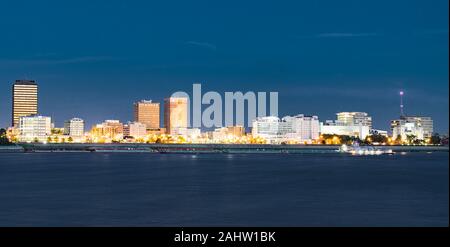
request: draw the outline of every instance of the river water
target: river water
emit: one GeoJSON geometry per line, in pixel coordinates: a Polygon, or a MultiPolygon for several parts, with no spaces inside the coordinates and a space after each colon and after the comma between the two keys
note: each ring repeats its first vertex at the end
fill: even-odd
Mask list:
{"type": "Polygon", "coordinates": [[[429,153],[410,153],[374,156],[354,156],[343,154],[202,154],[195,155],[181,154],[122,153],[0,153],[0,226],[448,226],[449,220],[449,152],[429,153]]]}

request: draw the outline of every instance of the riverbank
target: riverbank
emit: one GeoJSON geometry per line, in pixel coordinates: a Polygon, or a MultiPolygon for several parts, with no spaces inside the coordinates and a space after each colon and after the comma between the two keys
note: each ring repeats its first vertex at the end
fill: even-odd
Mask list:
{"type": "MultiPolygon", "coordinates": [[[[80,144],[76,143],[70,144],[49,144],[27,143],[25,144],[18,144],[18,146],[7,146],[3,149],[5,152],[9,150],[13,152],[141,152],[164,153],[319,153],[334,152],[339,149],[339,145],[297,145],[243,144],[134,144],[124,143],[102,144],[80,144]]],[[[391,150],[394,152],[449,152],[449,146],[376,146],[377,149],[386,150],[391,150]]]]}
{"type": "Polygon", "coordinates": [[[0,153],[6,153],[19,152],[23,152],[25,151],[23,147],[18,145],[0,145],[0,153]]]}

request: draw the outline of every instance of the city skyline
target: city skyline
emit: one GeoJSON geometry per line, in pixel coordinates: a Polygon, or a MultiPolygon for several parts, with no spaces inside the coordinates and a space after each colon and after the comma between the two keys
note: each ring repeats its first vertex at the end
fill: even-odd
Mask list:
{"type": "Polygon", "coordinates": [[[436,1],[432,4],[417,0],[413,1],[379,1],[376,5],[371,3],[323,1],[319,4],[291,2],[280,5],[263,2],[238,3],[230,1],[226,4],[194,2],[124,4],[117,1],[111,1],[107,4],[91,0],[88,5],[80,1],[70,6],[57,3],[51,5],[59,11],[51,12],[47,2],[20,4],[13,2],[7,4],[8,11],[0,15],[2,31],[0,62],[0,125],[6,128],[10,123],[10,82],[22,78],[36,80],[40,86],[39,112],[54,117],[56,125],[61,126],[65,120],[77,116],[86,120],[86,127],[110,118],[125,121],[133,119],[133,111],[127,106],[140,99],[151,99],[160,102],[178,89],[188,92],[193,83],[202,83],[206,90],[223,91],[279,91],[280,116],[300,113],[318,115],[322,119],[333,119],[336,112],[349,111],[365,111],[374,117],[374,128],[387,128],[389,121],[400,116],[398,90],[405,90],[405,113],[409,115],[428,115],[435,119],[435,132],[448,133],[448,1],[436,1]],[[21,13],[25,18],[16,18],[15,13],[21,13]],[[78,19],[81,12],[86,18],[78,19]],[[117,19],[118,13],[125,18],[117,19]]]}
{"type": "MultiPolygon", "coordinates": [[[[143,99],[133,102],[132,106],[133,110],[133,119],[120,119],[107,117],[102,120],[114,119],[124,123],[138,122],[144,124],[149,131],[160,133],[160,126],[163,126],[163,132],[167,131],[167,133],[172,134],[178,133],[178,128],[192,128],[192,106],[192,100],[188,94],[187,98],[181,97],[164,97],[162,107],[160,102],[143,99]],[[171,121],[172,109],[181,108],[175,113],[177,122],[171,121]],[[169,130],[171,125],[177,126],[175,131],[169,130]],[[180,99],[183,103],[180,105],[180,99]]],[[[15,115],[28,116],[49,116],[37,111],[39,98],[38,93],[38,83],[34,80],[15,80],[12,87],[12,112],[15,108],[15,98],[18,97],[24,102],[28,101],[32,103],[35,108],[33,114],[26,114],[19,112],[16,115],[12,114],[11,119],[13,123],[20,118],[15,115]],[[22,93],[23,89],[26,93],[31,92],[30,98],[26,98],[22,93]],[[20,88],[20,87],[32,86],[32,88],[20,88]]],[[[361,122],[364,126],[368,126],[367,133],[371,130],[380,130],[389,132],[393,130],[392,124],[395,120],[390,120],[388,127],[375,128],[372,124],[373,120],[371,115],[369,116],[367,112],[344,111],[342,112],[335,112],[336,120],[346,125],[355,118],[355,124],[361,122]]],[[[428,115],[406,114],[404,108],[404,103],[405,91],[400,89],[399,94],[400,103],[399,105],[400,113],[398,119],[431,118],[428,115]]],[[[321,124],[329,124],[335,121],[330,119],[318,118],[321,124]]],[[[227,125],[215,126],[216,128],[225,127],[240,126],[236,123],[232,125],[227,125]]],[[[449,133],[440,133],[434,130],[432,121],[430,135],[434,133],[445,134],[449,133]]],[[[262,116],[257,116],[247,124],[250,130],[254,120],[262,116]]],[[[295,116],[299,114],[305,115],[297,112],[284,115],[286,117],[295,116]]],[[[71,119],[67,119],[62,122],[66,126],[67,121],[79,118],[74,115],[71,119]]],[[[60,127],[55,124],[55,116],[50,116],[55,128],[60,127]]],[[[212,129],[202,126],[198,129],[206,131],[212,129]]],[[[202,110],[211,105],[202,103],[202,110]]],[[[96,122],[91,125],[93,128],[100,123],[96,122]]],[[[85,119],[80,119],[84,125],[85,119]]],[[[280,120],[284,116],[278,115],[280,120]]],[[[7,127],[14,127],[13,124],[7,127]]],[[[274,116],[268,113],[268,116],[274,116]]]]}
{"type": "Polygon", "coordinates": [[[108,119],[101,123],[96,123],[89,131],[85,132],[84,119],[73,118],[64,122],[64,129],[56,127],[51,117],[38,114],[37,107],[38,98],[37,93],[38,84],[34,81],[15,80],[12,89],[12,102],[13,106],[12,124],[13,128],[8,128],[9,140],[25,142],[57,143],[61,142],[94,143],[128,142],[139,143],[218,143],[251,144],[260,143],[281,144],[337,144],[362,141],[379,145],[407,144],[412,145],[436,144],[440,137],[435,136],[433,119],[429,116],[405,115],[403,98],[406,94],[403,90],[399,91],[400,105],[400,117],[390,121],[390,130],[372,128],[373,118],[366,112],[337,112],[335,120],[319,120],[318,116],[299,114],[278,117],[278,92],[270,92],[270,114],[267,110],[266,92],[258,92],[258,106],[256,106],[256,94],[252,92],[225,92],[225,125],[223,125],[222,101],[220,93],[209,91],[202,95],[201,84],[193,84],[193,99],[188,93],[179,91],[164,99],[163,128],[159,128],[160,117],[160,103],[149,100],[141,100],[133,103],[134,121],[129,121],[125,124],[119,120],[108,119]],[[245,112],[247,112],[247,124],[245,127],[245,112]],[[251,132],[246,131],[247,126],[251,132]],[[30,106],[34,111],[29,111],[30,106]],[[14,123],[18,118],[18,124],[14,123]]]}

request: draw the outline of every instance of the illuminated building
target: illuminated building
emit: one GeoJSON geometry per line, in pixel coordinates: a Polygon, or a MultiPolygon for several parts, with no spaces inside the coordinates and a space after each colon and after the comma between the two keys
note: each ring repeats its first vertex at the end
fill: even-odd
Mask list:
{"type": "Polygon", "coordinates": [[[140,100],[142,101],[135,102],[134,105],[134,121],[140,123],[145,124],[147,129],[151,130],[155,130],[160,128],[160,103],[153,102],[150,100],[140,100]]]}
{"type": "Polygon", "coordinates": [[[101,124],[98,124],[93,127],[90,133],[92,138],[96,139],[109,141],[110,140],[119,140],[123,139],[123,124],[118,120],[107,120],[101,124]]]}
{"type": "Polygon", "coordinates": [[[64,135],[68,135],[74,137],[80,137],[84,136],[84,120],[83,120],[79,118],[73,118],[64,122],[64,135]]]}
{"type": "Polygon", "coordinates": [[[433,120],[430,118],[432,117],[416,116],[403,116],[399,119],[401,119],[408,123],[416,123],[414,124],[418,127],[421,127],[423,130],[423,138],[428,138],[432,136],[433,134],[433,120]]]}
{"type": "Polygon", "coordinates": [[[147,135],[161,135],[166,134],[166,129],[164,128],[160,128],[158,129],[147,129],[147,135]]]}
{"type": "Polygon", "coordinates": [[[320,133],[323,134],[341,135],[357,137],[362,140],[364,140],[369,134],[370,136],[370,127],[361,124],[357,125],[348,125],[343,123],[339,121],[334,121],[328,120],[324,123],[320,123],[320,133]]]}
{"type": "Polygon", "coordinates": [[[238,126],[230,126],[226,127],[227,133],[235,137],[241,137],[245,135],[245,130],[244,126],[240,125],[236,125],[238,126]]]}
{"type": "Polygon", "coordinates": [[[371,129],[369,133],[371,134],[369,135],[379,135],[383,136],[388,137],[388,131],[376,129],[371,129]]]}
{"type": "Polygon", "coordinates": [[[285,123],[286,133],[286,139],[292,141],[302,143],[306,142],[309,143],[319,138],[319,133],[320,127],[319,120],[317,116],[306,116],[301,114],[294,116],[286,116],[281,121],[285,123]]]}
{"type": "Polygon", "coordinates": [[[128,122],[127,124],[123,126],[123,133],[124,137],[128,137],[126,136],[132,137],[136,139],[142,138],[146,137],[147,133],[147,129],[145,124],[138,122],[128,122]]]}
{"type": "Polygon", "coordinates": [[[270,143],[290,142],[297,143],[311,143],[315,140],[319,139],[319,134],[320,126],[318,116],[306,116],[301,114],[294,116],[287,116],[282,118],[281,120],[277,117],[269,116],[271,117],[262,117],[258,118],[253,122],[252,135],[255,137],[262,137],[270,143]]]}
{"type": "Polygon", "coordinates": [[[167,133],[173,135],[178,135],[182,133],[188,126],[188,99],[179,97],[172,97],[164,99],[164,123],[167,133]]]}
{"type": "Polygon", "coordinates": [[[252,122],[252,136],[255,137],[259,137],[263,138],[269,142],[270,143],[274,143],[279,142],[281,138],[282,138],[280,133],[279,132],[280,119],[277,117],[273,116],[270,116],[266,117],[259,117],[252,122]]]}
{"type": "Polygon", "coordinates": [[[172,135],[176,135],[177,136],[186,138],[192,141],[193,141],[197,139],[201,136],[201,130],[198,128],[178,128],[172,132],[172,135]]]}
{"type": "Polygon", "coordinates": [[[392,135],[393,139],[397,139],[399,136],[402,141],[406,141],[408,138],[408,136],[413,136],[419,140],[423,140],[425,136],[424,133],[424,129],[421,125],[420,122],[414,121],[410,121],[411,119],[408,120],[402,117],[400,118],[402,119],[392,120],[391,123],[391,127],[392,135]]]}
{"type": "Polygon", "coordinates": [[[320,123],[320,133],[323,134],[341,135],[357,137],[362,140],[366,138],[370,133],[371,128],[372,130],[372,119],[367,113],[363,112],[340,112],[336,114],[338,119],[334,121],[330,120],[325,121],[325,123],[320,123]]]}
{"type": "Polygon", "coordinates": [[[268,142],[274,144],[282,142],[286,140],[286,133],[292,133],[292,124],[288,122],[282,121],[277,117],[273,116],[268,116],[266,117],[259,117],[252,122],[252,136],[262,138],[268,142]]]}
{"type": "Polygon", "coordinates": [[[47,137],[51,135],[51,118],[49,117],[33,115],[34,116],[21,116],[18,123],[19,129],[19,142],[36,142],[34,141],[42,142],[47,142],[47,137]]]}
{"type": "Polygon", "coordinates": [[[25,116],[36,115],[38,112],[38,85],[32,80],[16,80],[12,87],[12,126],[17,127],[19,120],[20,116],[25,116]]]}
{"type": "Polygon", "coordinates": [[[363,112],[340,112],[336,114],[337,116],[337,122],[340,122],[340,125],[344,125],[351,126],[353,125],[358,126],[360,125],[364,126],[368,126],[370,130],[372,127],[372,117],[370,117],[367,113],[363,112]]]}
{"type": "Polygon", "coordinates": [[[230,140],[239,138],[245,135],[245,130],[243,126],[228,126],[230,127],[225,127],[217,128],[212,132],[211,133],[211,138],[213,142],[217,142],[230,141],[230,140]]]}
{"type": "Polygon", "coordinates": [[[408,116],[405,112],[404,108],[403,99],[405,92],[402,90],[399,95],[400,95],[400,118],[391,121],[391,131],[395,140],[399,135],[404,142],[407,137],[412,135],[416,137],[417,139],[422,140],[426,138],[430,138],[433,134],[433,121],[431,117],[419,116],[408,116]]]}

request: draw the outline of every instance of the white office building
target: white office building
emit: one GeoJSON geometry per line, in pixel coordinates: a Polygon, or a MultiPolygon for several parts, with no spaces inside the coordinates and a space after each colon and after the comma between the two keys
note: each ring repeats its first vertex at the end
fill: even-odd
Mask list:
{"type": "Polygon", "coordinates": [[[320,124],[317,116],[306,116],[302,114],[294,116],[286,116],[281,120],[286,124],[281,124],[286,126],[286,140],[293,141],[301,143],[305,142],[310,143],[314,140],[319,139],[320,124]]]}
{"type": "Polygon", "coordinates": [[[320,134],[343,135],[357,137],[362,140],[364,140],[369,134],[370,136],[370,128],[369,126],[365,126],[361,124],[357,125],[347,125],[341,122],[337,121],[332,121],[328,120],[324,123],[320,123],[320,134]]]}
{"type": "Polygon", "coordinates": [[[416,121],[410,121],[404,118],[400,119],[391,121],[391,126],[392,136],[395,140],[399,137],[400,137],[402,141],[406,141],[408,138],[408,136],[414,136],[417,138],[415,139],[423,140],[425,137],[425,132],[423,127],[416,121]]]}
{"type": "Polygon", "coordinates": [[[303,143],[305,142],[310,143],[319,138],[319,121],[317,116],[306,116],[301,114],[294,116],[286,116],[280,120],[278,117],[271,116],[267,117],[260,117],[253,121],[252,126],[252,135],[255,137],[262,137],[270,143],[279,143],[287,141],[291,141],[299,143],[303,143]]]}
{"type": "Polygon", "coordinates": [[[84,125],[84,120],[79,118],[73,118],[64,122],[64,135],[68,135],[72,137],[78,138],[84,136],[84,129],[85,123],[84,125]]]}
{"type": "Polygon", "coordinates": [[[46,142],[49,135],[51,135],[51,118],[44,116],[33,115],[31,116],[23,116],[19,118],[19,142],[32,142],[36,141],[41,142],[46,142]]]}
{"type": "Polygon", "coordinates": [[[372,128],[372,118],[367,113],[363,112],[340,112],[336,114],[338,119],[334,120],[327,120],[323,123],[320,123],[320,133],[322,134],[341,135],[357,137],[362,140],[363,140],[369,135],[372,128]]]}
{"type": "Polygon", "coordinates": [[[419,138],[419,139],[428,138],[432,136],[433,134],[433,119],[432,121],[431,117],[415,116],[402,116],[400,119],[404,120],[406,124],[407,123],[413,123],[415,124],[415,128],[422,128],[423,132],[423,138],[419,138]]]}
{"type": "Polygon", "coordinates": [[[342,125],[353,126],[357,126],[361,125],[364,126],[368,126],[370,130],[372,127],[372,117],[367,114],[369,113],[363,112],[340,112],[336,114],[337,118],[336,122],[339,122],[341,126],[342,125]]]}
{"type": "Polygon", "coordinates": [[[252,137],[259,137],[264,138],[267,142],[272,143],[278,143],[282,141],[285,137],[285,133],[287,130],[286,125],[282,123],[278,117],[272,116],[265,117],[259,117],[252,122],[252,137]]]}

